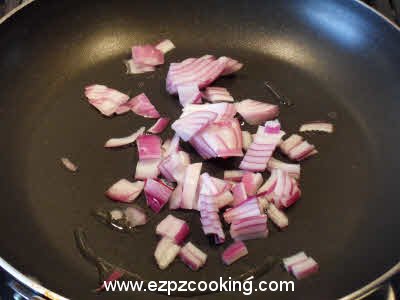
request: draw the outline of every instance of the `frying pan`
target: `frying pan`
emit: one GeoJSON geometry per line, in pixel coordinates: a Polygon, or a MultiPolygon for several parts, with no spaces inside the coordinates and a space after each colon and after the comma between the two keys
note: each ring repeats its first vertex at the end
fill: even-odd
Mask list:
{"type": "MultiPolygon", "coordinates": [[[[331,299],[341,297],[375,279],[399,261],[400,245],[400,208],[398,178],[400,167],[399,115],[400,109],[400,35],[398,29],[358,2],[345,0],[217,1],[186,2],[182,1],[59,1],[42,0],[34,2],[5,21],[0,28],[0,104],[1,124],[0,189],[2,196],[0,207],[1,256],[15,268],[40,280],[43,285],[71,299],[165,299],[166,296],[148,293],[92,293],[98,282],[97,269],[83,258],[75,243],[73,230],[83,227],[96,254],[117,265],[139,273],[148,279],[170,279],[211,280],[236,274],[258,265],[266,256],[285,257],[303,249],[322,266],[318,275],[296,282],[294,292],[266,292],[253,294],[253,298],[286,299],[331,299]],[[249,255],[230,267],[223,267],[219,259],[223,247],[210,247],[200,228],[197,213],[179,211],[178,216],[188,221],[192,229],[190,239],[209,253],[207,266],[199,272],[191,272],[178,261],[165,271],[158,271],[152,256],[156,243],[154,227],[168,212],[153,216],[149,225],[132,235],[115,232],[96,221],[90,214],[94,208],[109,208],[118,206],[105,198],[103,191],[120,177],[132,178],[137,156],[135,147],[109,152],[101,146],[110,136],[125,136],[141,125],[148,126],[154,122],[132,114],[109,119],[102,116],[89,106],[83,95],[84,85],[102,83],[132,95],[145,92],[162,114],[177,118],[180,110],[177,99],[165,92],[165,79],[168,63],[207,53],[232,56],[246,65],[235,75],[217,81],[216,85],[227,87],[237,99],[252,98],[275,102],[275,98],[265,86],[266,81],[293,102],[294,106],[281,108],[281,119],[286,132],[295,132],[301,122],[323,119],[335,122],[336,132],[331,135],[311,135],[307,137],[318,149],[320,154],[302,164],[302,199],[287,212],[291,222],[287,231],[279,232],[272,227],[268,239],[248,241],[249,255]],[[169,37],[178,47],[167,55],[167,63],[154,73],[132,76],[126,75],[122,61],[128,57],[130,45],[156,42],[169,37]],[[79,172],[73,175],[60,166],[59,158],[67,155],[80,166],[79,172]]],[[[204,170],[219,176],[224,168],[235,168],[235,160],[205,162],[204,170]]],[[[263,276],[264,281],[293,279],[277,265],[263,276]]],[[[223,298],[238,299],[244,296],[240,293],[223,293],[194,298],[208,299],[223,298]]],[[[161,137],[166,138],[173,133],[167,130],[161,137]]],[[[144,199],[139,199],[137,204],[144,206],[144,199]]]]}

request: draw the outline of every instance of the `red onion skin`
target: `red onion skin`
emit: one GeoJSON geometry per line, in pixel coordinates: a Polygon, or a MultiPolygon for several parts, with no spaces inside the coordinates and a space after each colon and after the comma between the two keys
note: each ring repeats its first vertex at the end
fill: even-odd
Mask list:
{"type": "Polygon", "coordinates": [[[106,279],[100,287],[95,290],[95,292],[99,292],[104,290],[105,288],[105,284],[108,283],[115,281],[123,277],[124,273],[124,271],[120,270],[114,270],[106,279]]]}

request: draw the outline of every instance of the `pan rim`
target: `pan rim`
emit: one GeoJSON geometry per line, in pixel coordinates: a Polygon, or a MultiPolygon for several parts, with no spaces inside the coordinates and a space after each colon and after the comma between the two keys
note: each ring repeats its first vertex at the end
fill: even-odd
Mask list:
{"type": "MultiPolygon", "coordinates": [[[[70,299],[53,292],[22,273],[0,256],[0,268],[4,269],[8,274],[26,286],[30,288],[35,292],[52,300],[68,300],[70,299]]],[[[381,285],[390,280],[391,277],[400,272],[400,260],[388,270],[374,280],[357,289],[345,296],[340,298],[340,300],[348,300],[357,299],[380,287],[381,285]]],[[[396,31],[400,32],[400,26],[381,13],[360,0],[352,0],[372,12],[392,26],[396,31]]],[[[27,6],[37,0],[27,0],[0,18],[0,25],[4,23],[15,14],[27,6]]]]}

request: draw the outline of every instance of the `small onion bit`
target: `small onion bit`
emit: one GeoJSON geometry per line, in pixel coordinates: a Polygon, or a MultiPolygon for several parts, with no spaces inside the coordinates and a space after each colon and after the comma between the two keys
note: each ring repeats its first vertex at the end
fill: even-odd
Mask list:
{"type": "Polygon", "coordinates": [[[145,127],[142,127],[137,130],[137,131],[126,137],[120,138],[112,138],[108,140],[107,141],[104,146],[104,147],[108,148],[125,146],[131,144],[135,142],[138,137],[144,133],[145,129],[145,127]]]}
{"type": "Polygon", "coordinates": [[[228,57],[228,61],[227,61],[224,69],[220,76],[223,76],[230,75],[240,70],[243,66],[243,64],[232,58],[228,57]]]}
{"type": "Polygon", "coordinates": [[[131,182],[125,179],[120,179],[120,180],[113,184],[105,193],[107,197],[108,197],[112,200],[120,202],[129,203],[133,202],[140,194],[142,191],[144,187],[144,182],[142,181],[131,182]]]}
{"type": "Polygon", "coordinates": [[[319,271],[319,266],[317,262],[313,258],[308,256],[303,252],[299,252],[299,253],[283,259],[283,265],[287,271],[291,273],[299,280],[307,277],[319,271]]]}
{"type": "Polygon", "coordinates": [[[159,65],[164,64],[164,53],[159,49],[154,46],[150,45],[144,45],[140,46],[133,46],[131,50],[132,52],[132,59],[135,64],[142,66],[155,66],[159,65]]]}
{"type": "Polygon", "coordinates": [[[259,216],[261,215],[261,211],[259,205],[257,197],[253,196],[254,197],[250,197],[244,201],[233,207],[228,209],[224,212],[223,217],[226,223],[230,224],[235,220],[243,218],[255,216],[259,216]]]}
{"type": "Polygon", "coordinates": [[[165,54],[166,53],[176,48],[172,41],[168,39],[166,39],[160,42],[156,45],[155,44],[155,48],[159,50],[165,54]]]}
{"type": "Polygon", "coordinates": [[[168,125],[170,121],[170,118],[164,117],[160,117],[156,122],[148,131],[149,132],[154,134],[158,134],[164,131],[165,129],[168,125]]]}
{"type": "Polygon", "coordinates": [[[206,173],[202,174],[202,180],[201,184],[198,208],[199,208],[200,212],[202,227],[204,234],[210,237],[210,242],[217,244],[222,244],[225,240],[225,236],[219,216],[218,211],[219,211],[218,204],[215,197],[221,190],[216,186],[211,176],[206,173]]]}
{"type": "Polygon", "coordinates": [[[62,163],[66,169],[72,172],[76,172],[78,170],[78,166],[73,163],[69,158],[63,157],[60,159],[62,163]]]}
{"type": "Polygon", "coordinates": [[[297,180],[300,178],[300,174],[301,170],[300,164],[292,164],[286,163],[272,157],[271,157],[269,161],[268,160],[267,168],[271,173],[273,169],[280,169],[285,171],[289,173],[289,175],[297,180]]]}
{"type": "Polygon", "coordinates": [[[156,229],[156,233],[157,235],[161,235],[162,237],[166,237],[172,240],[177,244],[181,244],[185,239],[189,233],[189,227],[187,223],[185,221],[178,218],[170,214],[165,218],[157,225],[156,229]]]}
{"type": "Polygon", "coordinates": [[[171,94],[177,94],[177,86],[184,84],[196,84],[200,89],[209,85],[213,82],[224,72],[225,68],[231,59],[227,57],[220,57],[217,59],[210,55],[205,55],[199,58],[190,58],[178,63],[171,63],[168,72],[166,80],[166,89],[171,94]]]}
{"type": "Polygon", "coordinates": [[[117,114],[122,114],[131,111],[137,114],[146,118],[159,118],[160,114],[159,113],[151,102],[149,98],[143,93],[141,93],[118,107],[116,111],[117,114]]]}
{"type": "Polygon", "coordinates": [[[226,248],[222,254],[222,260],[225,265],[230,265],[241,258],[247,255],[248,251],[246,245],[241,241],[236,241],[226,248]]]}
{"type": "Polygon", "coordinates": [[[329,133],[333,133],[334,129],[334,127],[332,123],[317,121],[313,121],[315,122],[306,123],[301,125],[299,129],[300,132],[315,131],[329,133]]]}
{"type": "Polygon", "coordinates": [[[265,238],[268,236],[267,219],[267,215],[261,215],[257,216],[254,216],[236,219],[232,221],[230,229],[230,233],[231,237],[235,240],[245,240],[261,238],[265,238]]]}
{"type": "Polygon", "coordinates": [[[163,237],[158,243],[155,250],[154,256],[159,267],[162,270],[166,269],[173,261],[178,254],[179,254],[181,247],[175,244],[172,240],[167,237],[163,237]]]}
{"type": "Polygon", "coordinates": [[[124,60],[124,63],[126,67],[126,74],[140,74],[150,72],[156,71],[154,66],[147,65],[143,65],[135,63],[133,59],[128,59],[130,60],[124,60]]]}
{"type": "Polygon", "coordinates": [[[114,89],[108,87],[104,85],[93,84],[85,87],[85,95],[88,99],[89,103],[99,110],[102,114],[106,116],[110,116],[117,112],[118,108],[123,105],[129,100],[129,96],[125,94],[114,89]]]}
{"type": "Polygon", "coordinates": [[[192,243],[188,242],[186,245],[181,248],[179,255],[181,259],[191,270],[196,271],[202,267],[206,262],[207,258],[207,254],[202,251],[192,243]]]}
{"type": "Polygon", "coordinates": [[[250,99],[246,99],[234,104],[238,112],[245,120],[248,124],[253,125],[259,125],[275,118],[279,115],[279,107],[276,105],[250,99]]]}
{"type": "Polygon", "coordinates": [[[203,98],[204,98],[210,102],[214,103],[219,102],[234,102],[234,99],[226,88],[218,87],[207,87],[203,93],[202,92],[203,98]]]}
{"type": "Polygon", "coordinates": [[[163,183],[159,180],[149,178],[147,179],[144,187],[144,191],[147,203],[147,204],[155,213],[159,213],[166,204],[171,196],[173,189],[163,183]]]}
{"type": "Polygon", "coordinates": [[[272,121],[267,121],[264,127],[260,127],[252,143],[246,153],[242,161],[239,166],[239,168],[245,170],[255,172],[265,171],[268,162],[272,155],[275,150],[276,146],[280,143],[282,136],[286,133],[280,130],[280,124],[278,120],[272,121]]]}
{"type": "Polygon", "coordinates": [[[159,136],[155,135],[140,135],[137,139],[136,143],[137,143],[138,152],[139,160],[157,159],[161,159],[161,140],[159,136]]]}
{"type": "Polygon", "coordinates": [[[257,192],[261,185],[262,185],[263,179],[262,175],[259,173],[246,172],[243,176],[242,178],[242,182],[244,185],[246,192],[247,195],[252,196],[256,195],[257,192]]]}
{"type": "Polygon", "coordinates": [[[318,153],[318,152],[315,148],[315,146],[310,144],[306,141],[300,136],[296,134],[294,134],[282,142],[279,146],[282,152],[287,155],[290,159],[300,161],[318,153]]]}

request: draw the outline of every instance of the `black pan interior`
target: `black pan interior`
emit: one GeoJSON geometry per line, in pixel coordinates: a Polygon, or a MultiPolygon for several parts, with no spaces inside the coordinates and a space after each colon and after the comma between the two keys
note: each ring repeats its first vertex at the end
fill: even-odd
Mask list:
{"type": "MultiPolygon", "coordinates": [[[[47,287],[73,299],[127,299],[136,296],[128,293],[95,295],[90,291],[98,284],[96,270],[82,258],[75,245],[72,232],[79,225],[87,230],[90,243],[100,255],[117,264],[139,272],[150,279],[211,279],[238,273],[257,264],[267,255],[283,257],[303,249],[320,263],[321,270],[318,275],[296,283],[295,293],[258,293],[253,297],[276,299],[330,299],[345,295],[376,277],[398,261],[400,250],[398,176],[400,169],[399,114],[400,108],[400,34],[394,27],[357,2],[344,0],[270,1],[207,1],[195,2],[173,1],[59,1],[42,0],[34,2],[0,26],[0,111],[1,157],[0,190],[2,194],[0,226],[2,238],[0,254],[22,271],[37,278],[47,287]],[[164,82],[168,63],[155,73],[133,76],[126,76],[122,60],[129,56],[129,47],[134,44],[153,43],[163,38],[171,38],[178,48],[167,55],[167,63],[205,54],[229,55],[245,63],[245,68],[236,75],[220,80],[215,84],[229,88],[237,99],[250,98],[276,101],[263,84],[266,80],[294,102],[294,107],[282,108],[281,119],[286,132],[295,132],[301,122],[322,119],[333,121],[337,129],[332,136],[310,135],[308,139],[318,147],[319,155],[303,163],[302,200],[288,211],[291,226],[282,234],[272,227],[269,239],[248,242],[250,256],[230,267],[223,267],[219,259],[222,248],[210,248],[200,231],[196,213],[184,212],[177,214],[189,221],[192,229],[190,239],[209,252],[208,266],[196,274],[177,261],[164,272],[158,271],[152,256],[156,242],[153,226],[166,215],[167,211],[155,217],[145,229],[133,236],[117,233],[96,222],[89,214],[94,207],[115,207],[103,194],[107,187],[121,177],[132,178],[137,158],[135,147],[119,151],[107,151],[101,146],[110,136],[125,136],[141,125],[149,126],[153,121],[130,115],[106,119],[89,106],[83,96],[83,87],[92,83],[102,83],[133,95],[145,91],[162,114],[176,118],[179,113],[178,100],[166,93],[164,82]],[[66,155],[79,164],[80,172],[73,176],[60,166],[59,158],[66,155]],[[335,112],[337,118],[330,120],[328,114],[335,112]]],[[[233,167],[234,161],[205,163],[205,169],[219,176],[223,168],[233,167]]],[[[262,280],[291,280],[290,276],[277,267],[262,280]]],[[[142,293],[136,297],[153,299],[165,297],[142,293]]],[[[219,297],[240,298],[240,293],[224,293],[219,297]]],[[[162,137],[172,136],[168,130],[162,137]]],[[[144,198],[137,201],[144,207],[144,198]]]]}

